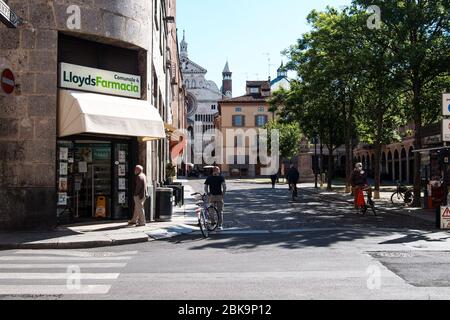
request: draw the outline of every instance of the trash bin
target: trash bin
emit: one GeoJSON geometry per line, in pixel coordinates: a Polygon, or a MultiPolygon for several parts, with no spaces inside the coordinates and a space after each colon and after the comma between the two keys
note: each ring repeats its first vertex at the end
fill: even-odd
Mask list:
{"type": "Polygon", "coordinates": [[[180,206],[180,207],[184,205],[184,186],[181,184],[175,184],[173,185],[167,185],[164,187],[171,188],[173,191],[173,195],[175,199],[175,205],[180,206]]]}
{"type": "Polygon", "coordinates": [[[156,188],[155,215],[155,221],[171,221],[173,213],[173,206],[172,202],[173,190],[170,188],[156,188]]]}

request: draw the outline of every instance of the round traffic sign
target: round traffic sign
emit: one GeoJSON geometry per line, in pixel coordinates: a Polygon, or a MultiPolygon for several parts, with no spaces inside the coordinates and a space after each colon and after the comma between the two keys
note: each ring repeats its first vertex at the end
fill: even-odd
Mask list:
{"type": "Polygon", "coordinates": [[[10,94],[14,91],[15,85],[15,79],[13,74],[11,70],[7,69],[5,69],[2,73],[0,78],[1,86],[4,92],[8,94],[10,94]]]}

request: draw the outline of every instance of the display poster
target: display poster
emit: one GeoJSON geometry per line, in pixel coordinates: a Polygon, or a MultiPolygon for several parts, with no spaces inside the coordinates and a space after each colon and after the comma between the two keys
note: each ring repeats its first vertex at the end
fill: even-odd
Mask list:
{"type": "Polygon", "coordinates": [[[126,179],[124,178],[120,178],[119,181],[119,190],[126,190],[126,179]]]}
{"type": "Polygon", "coordinates": [[[68,164],[66,163],[60,163],[60,167],[59,174],[62,176],[67,176],[68,172],[68,164]]]}
{"type": "Polygon", "coordinates": [[[124,192],[119,192],[118,195],[118,203],[121,204],[125,204],[126,202],[126,193],[124,192]]]}
{"type": "Polygon", "coordinates": [[[119,163],[125,163],[126,161],[126,152],[124,151],[119,151],[119,163]]]}
{"type": "Polygon", "coordinates": [[[60,177],[59,180],[59,186],[58,191],[61,192],[67,192],[68,190],[68,182],[67,178],[63,177],[60,177]]]}
{"type": "Polygon", "coordinates": [[[78,172],[81,173],[87,173],[88,171],[88,169],[87,162],[86,162],[82,161],[84,162],[79,162],[78,165],[78,172]]]}
{"type": "Polygon", "coordinates": [[[67,193],[59,193],[58,196],[58,205],[61,206],[67,205],[67,193]]]}
{"type": "Polygon", "coordinates": [[[126,167],[123,163],[122,165],[119,165],[118,168],[118,175],[119,177],[123,177],[126,176],[126,167]]]}
{"type": "Polygon", "coordinates": [[[67,161],[68,159],[69,149],[67,148],[60,148],[60,154],[59,159],[62,161],[67,161]]]}

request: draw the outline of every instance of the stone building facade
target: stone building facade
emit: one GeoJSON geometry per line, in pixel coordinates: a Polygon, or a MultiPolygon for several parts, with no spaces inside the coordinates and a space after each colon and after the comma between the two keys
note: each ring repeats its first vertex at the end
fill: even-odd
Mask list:
{"type": "MultiPolygon", "coordinates": [[[[186,97],[187,109],[187,126],[189,134],[190,145],[202,143],[208,143],[209,139],[203,135],[206,131],[214,129],[214,118],[218,113],[218,101],[222,100],[225,96],[214,81],[206,79],[207,70],[190,59],[188,53],[188,44],[186,40],[185,32],[183,32],[183,38],[180,44],[180,53],[181,67],[184,83],[187,93],[186,97]],[[199,140],[194,142],[195,139],[199,140]]],[[[224,70],[224,83],[228,89],[227,92],[230,97],[232,93],[229,88],[231,87],[231,78],[232,74],[229,69],[227,64],[225,68],[229,70],[224,70]]],[[[198,159],[202,156],[194,151],[199,149],[192,146],[189,160],[192,164],[196,158],[198,159]]],[[[200,165],[198,162],[194,164],[200,165]]]]}
{"type": "MultiPolygon", "coordinates": [[[[61,152],[61,127],[60,123],[62,91],[61,86],[61,63],[69,61],[73,64],[79,60],[82,67],[92,67],[89,63],[96,54],[99,62],[94,68],[139,76],[140,82],[140,99],[121,98],[125,109],[128,103],[157,109],[161,120],[166,124],[170,122],[171,103],[176,99],[183,105],[182,98],[169,99],[168,90],[172,83],[168,66],[169,44],[169,4],[176,1],[158,0],[99,1],[59,0],[11,0],[7,3],[23,20],[18,29],[9,29],[0,24],[0,69],[12,69],[16,79],[15,91],[10,96],[0,91],[0,229],[54,228],[57,223],[58,201],[58,177],[61,173],[59,161],[61,152]]],[[[130,168],[137,163],[143,164],[153,186],[165,179],[164,166],[168,159],[168,141],[163,137],[145,137],[124,134],[120,136],[100,132],[88,134],[81,133],[75,138],[65,139],[75,143],[81,139],[86,144],[88,140],[100,140],[105,144],[117,146],[127,145],[127,187],[132,188],[130,168]]],[[[131,209],[124,202],[119,209],[124,213],[117,218],[126,218],[131,209]]],[[[159,129],[159,123],[155,122],[155,127],[147,130],[159,129]]],[[[97,150],[97,156],[101,157],[101,152],[97,150]]],[[[81,96],[77,91],[73,96],[81,96]]],[[[126,201],[130,203],[130,193],[126,201]]],[[[84,94],[83,98],[93,96],[84,94]]]]}

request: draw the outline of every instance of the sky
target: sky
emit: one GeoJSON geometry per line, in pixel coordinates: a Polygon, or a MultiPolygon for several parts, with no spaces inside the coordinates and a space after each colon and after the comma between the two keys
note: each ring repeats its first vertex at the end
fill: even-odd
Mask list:
{"type": "Polygon", "coordinates": [[[188,47],[189,58],[208,70],[206,78],[215,81],[220,89],[222,82],[222,73],[227,59],[233,74],[233,97],[245,94],[245,81],[250,80],[268,80],[270,59],[270,74],[273,80],[277,75],[276,71],[286,57],[282,56],[281,52],[296,43],[297,39],[310,30],[306,17],[313,9],[324,10],[327,5],[338,8],[350,4],[351,0],[177,0],[177,24],[179,40],[183,38],[183,30],[185,30],[188,47]]]}

